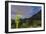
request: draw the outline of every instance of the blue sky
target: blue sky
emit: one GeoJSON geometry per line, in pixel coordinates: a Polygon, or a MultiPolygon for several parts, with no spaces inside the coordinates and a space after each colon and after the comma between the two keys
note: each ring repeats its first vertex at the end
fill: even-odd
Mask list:
{"type": "Polygon", "coordinates": [[[11,18],[14,19],[15,19],[16,14],[17,15],[21,15],[23,19],[24,18],[28,18],[31,17],[36,14],[41,10],[41,6],[23,6],[15,5],[11,5],[11,18]]]}

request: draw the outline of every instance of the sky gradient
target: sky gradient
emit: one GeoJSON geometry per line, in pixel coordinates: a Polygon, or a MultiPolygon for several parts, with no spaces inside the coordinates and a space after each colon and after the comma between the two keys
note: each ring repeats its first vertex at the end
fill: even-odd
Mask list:
{"type": "Polygon", "coordinates": [[[20,18],[24,18],[22,19],[31,17],[36,14],[41,10],[41,6],[23,6],[15,5],[11,5],[11,18],[14,19],[15,19],[16,14],[17,15],[21,15],[22,17],[20,18]]]}

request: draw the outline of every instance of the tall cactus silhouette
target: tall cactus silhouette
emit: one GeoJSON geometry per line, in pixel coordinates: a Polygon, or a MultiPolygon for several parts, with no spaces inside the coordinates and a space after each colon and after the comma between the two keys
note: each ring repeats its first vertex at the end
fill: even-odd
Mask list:
{"type": "Polygon", "coordinates": [[[18,24],[19,26],[21,16],[20,15],[16,15],[15,18],[16,28],[18,28],[18,24]]]}

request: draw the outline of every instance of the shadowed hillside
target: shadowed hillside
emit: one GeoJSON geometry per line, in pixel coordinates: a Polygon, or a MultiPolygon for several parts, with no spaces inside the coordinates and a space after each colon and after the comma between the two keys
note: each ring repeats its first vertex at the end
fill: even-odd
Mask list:
{"type": "MultiPolygon", "coordinates": [[[[35,27],[40,27],[41,25],[41,9],[38,13],[29,18],[21,19],[20,20],[20,24],[19,22],[18,28],[24,28],[35,27]]],[[[12,22],[11,27],[12,28],[16,28],[16,25],[15,20],[11,19],[12,22]]]]}

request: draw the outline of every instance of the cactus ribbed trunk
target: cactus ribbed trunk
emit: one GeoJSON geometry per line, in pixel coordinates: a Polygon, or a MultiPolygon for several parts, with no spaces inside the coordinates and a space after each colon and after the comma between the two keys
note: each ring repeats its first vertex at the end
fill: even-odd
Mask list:
{"type": "Polygon", "coordinates": [[[19,26],[20,21],[20,17],[21,16],[17,15],[15,17],[16,28],[20,27],[19,26]]]}

